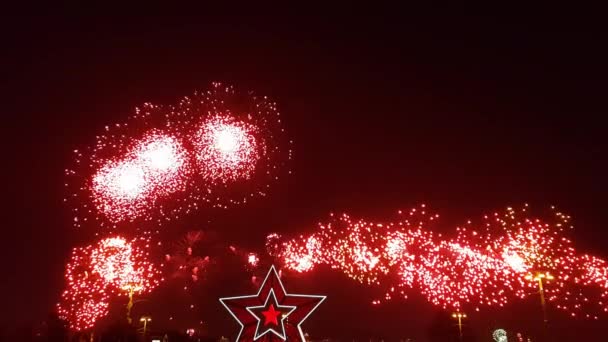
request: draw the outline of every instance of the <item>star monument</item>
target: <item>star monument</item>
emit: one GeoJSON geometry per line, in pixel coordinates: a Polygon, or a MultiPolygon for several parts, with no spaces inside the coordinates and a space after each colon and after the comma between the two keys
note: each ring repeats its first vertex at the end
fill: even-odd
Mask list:
{"type": "Polygon", "coordinates": [[[326,296],[314,295],[288,294],[285,289],[273,265],[269,271],[257,294],[255,295],[221,298],[220,302],[240,324],[241,328],[235,341],[240,342],[258,341],[262,342],[283,341],[305,341],[301,325],[316,308],[325,300],[326,296]]]}

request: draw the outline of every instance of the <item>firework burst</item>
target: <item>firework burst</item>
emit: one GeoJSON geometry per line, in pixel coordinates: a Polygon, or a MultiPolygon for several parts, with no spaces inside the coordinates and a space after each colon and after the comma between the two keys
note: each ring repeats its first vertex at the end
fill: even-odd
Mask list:
{"type": "Polygon", "coordinates": [[[214,83],[211,90],[186,97],[174,106],[158,106],[146,103],[122,124],[106,127],[104,134],[97,136],[95,144],[90,148],[75,151],[75,166],[66,170],[69,196],[65,199],[73,209],[75,227],[87,224],[104,227],[137,220],[163,222],[197,210],[202,206],[221,207],[243,203],[252,197],[265,195],[272,182],[279,178],[282,169],[291,157],[291,142],[286,139],[276,104],[265,97],[236,92],[233,88],[214,83]]]}
{"type": "Polygon", "coordinates": [[[123,159],[107,161],[92,178],[92,189],[95,206],[102,213],[112,220],[122,220],[128,217],[140,215],[162,198],[177,192],[184,191],[188,169],[186,153],[181,143],[176,139],[169,136],[153,133],[136,142],[136,146],[123,159]]]}
{"type": "Polygon", "coordinates": [[[236,122],[229,116],[211,118],[202,125],[195,138],[194,148],[197,162],[203,178],[211,182],[219,182],[226,183],[243,179],[249,179],[254,171],[258,160],[265,150],[264,146],[258,147],[255,136],[256,127],[242,122],[236,122]]]}
{"type": "Polygon", "coordinates": [[[277,249],[277,235],[270,236],[267,244],[283,261],[285,268],[298,272],[306,272],[321,264],[325,264],[362,283],[386,290],[383,299],[373,301],[374,305],[397,296],[406,297],[409,290],[416,289],[426,297],[429,302],[447,309],[462,310],[466,307],[478,309],[482,306],[503,306],[516,298],[525,298],[536,292],[537,284],[530,275],[540,272],[550,272],[552,279],[546,279],[545,290],[549,302],[572,315],[598,319],[598,313],[608,311],[606,300],[608,293],[608,266],[604,260],[576,252],[566,234],[571,227],[568,216],[555,211],[550,219],[545,221],[527,216],[528,206],[519,211],[509,208],[504,212],[484,217],[483,223],[476,225],[470,222],[456,229],[456,237],[450,238],[433,234],[430,228],[439,216],[428,214],[423,206],[401,214],[398,222],[378,223],[351,219],[348,215],[332,216],[331,222],[321,224],[315,233],[284,242],[277,249]]]}
{"type": "Polygon", "coordinates": [[[106,290],[107,287],[105,281],[91,272],[89,265],[89,257],[93,246],[89,246],[84,248],[75,248],[72,253],[71,258],[66,267],[65,275],[66,283],[66,288],[62,294],[60,302],[57,306],[58,313],[60,317],[68,322],[70,329],[78,331],[85,330],[93,327],[96,321],[108,314],[109,300],[109,294],[106,290]]]}
{"type": "Polygon", "coordinates": [[[158,286],[161,280],[159,271],[148,260],[148,253],[149,241],[144,238],[139,238],[129,242],[121,237],[113,237],[104,239],[93,245],[74,249],[71,258],[66,267],[65,277],[66,281],[66,289],[62,294],[58,309],[59,316],[68,322],[71,329],[79,331],[91,328],[98,319],[107,315],[111,295],[123,295],[127,292],[132,293],[146,293],[158,286]]]}
{"type": "Polygon", "coordinates": [[[251,93],[241,93],[215,82],[211,90],[186,97],[172,109],[169,125],[188,135],[197,176],[192,177],[192,189],[189,202],[195,206],[201,203],[222,208],[243,203],[256,196],[265,196],[272,183],[279,179],[281,171],[292,157],[291,142],[287,139],[276,103],[265,97],[256,96],[251,93]]]}
{"type": "Polygon", "coordinates": [[[118,290],[132,290],[136,293],[140,293],[149,292],[159,284],[159,274],[154,265],[147,261],[150,258],[146,249],[136,248],[137,244],[143,243],[146,248],[150,247],[147,239],[143,238],[139,238],[130,242],[121,237],[105,238],[97,244],[96,248],[91,251],[90,258],[90,266],[94,274],[98,274],[105,282],[109,286],[111,286],[118,290]]]}
{"type": "Polygon", "coordinates": [[[198,244],[203,241],[204,237],[203,231],[190,231],[181,239],[175,245],[171,253],[165,255],[166,265],[170,270],[171,278],[185,278],[196,282],[200,279],[202,271],[206,270],[210,260],[209,256],[202,257],[197,255],[194,251],[198,244]]]}

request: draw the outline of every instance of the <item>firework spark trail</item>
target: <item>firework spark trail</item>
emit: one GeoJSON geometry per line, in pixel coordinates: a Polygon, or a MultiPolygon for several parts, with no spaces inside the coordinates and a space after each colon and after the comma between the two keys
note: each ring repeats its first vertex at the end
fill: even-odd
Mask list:
{"type": "Polygon", "coordinates": [[[154,265],[148,262],[148,253],[149,241],[145,238],[139,238],[129,241],[121,237],[112,237],[104,239],[93,245],[74,249],[71,258],[66,267],[65,277],[66,281],[66,287],[57,306],[60,317],[68,321],[71,329],[79,331],[93,327],[97,320],[107,315],[110,296],[115,295],[121,296],[130,291],[140,294],[148,292],[157,287],[162,280],[159,272],[154,265]]]}
{"type": "Polygon", "coordinates": [[[159,106],[146,103],[123,123],[106,127],[105,133],[97,136],[95,144],[90,148],[75,151],[75,165],[66,171],[69,196],[65,199],[73,209],[75,226],[92,225],[99,227],[114,227],[122,222],[143,221],[155,221],[159,224],[204,207],[226,207],[243,203],[256,196],[265,196],[272,183],[278,179],[291,157],[291,142],[287,138],[275,103],[266,98],[238,92],[219,83],[213,83],[211,90],[183,98],[176,106],[159,106]]]}
{"type": "Polygon", "coordinates": [[[230,259],[242,262],[243,270],[250,274],[252,283],[259,285],[258,271],[261,261],[257,253],[231,245],[225,245],[223,241],[214,241],[214,233],[210,233],[200,230],[188,231],[184,236],[170,246],[164,255],[163,270],[170,280],[172,286],[180,292],[185,305],[184,309],[191,312],[197,308],[199,304],[197,297],[202,285],[211,271],[219,265],[220,269],[225,269],[224,261],[230,259]]]}
{"type": "MultiPolygon", "coordinates": [[[[204,239],[204,232],[199,230],[200,231],[190,231],[181,239],[175,245],[173,250],[165,255],[165,259],[166,263],[163,265],[168,268],[172,278],[184,278],[189,279],[194,282],[198,281],[201,275],[202,271],[204,271],[210,262],[210,257],[208,256],[202,257],[194,254],[194,247],[204,239]]],[[[186,285],[185,289],[189,288],[186,285]]]]}
{"type": "MultiPolygon", "coordinates": [[[[527,217],[528,206],[519,211],[508,208],[505,213],[485,216],[481,226],[470,223],[456,229],[456,237],[450,238],[431,233],[430,226],[439,216],[426,214],[425,207],[421,206],[401,215],[398,221],[387,223],[377,223],[351,219],[348,215],[334,216],[329,223],[320,224],[316,232],[280,244],[277,234],[270,235],[266,245],[283,261],[285,268],[298,272],[308,272],[318,265],[325,264],[364,284],[385,289],[384,301],[397,296],[407,297],[407,290],[416,289],[432,303],[443,308],[462,310],[466,307],[478,309],[482,306],[503,306],[516,298],[525,298],[538,292],[537,283],[525,278],[537,272],[550,272],[555,279],[548,280],[545,289],[548,301],[571,315],[597,319],[598,312],[608,312],[608,266],[603,259],[575,252],[571,241],[564,236],[569,226],[570,217],[558,212],[548,222],[527,217]]],[[[375,305],[382,300],[374,300],[375,305]]]]}
{"type": "Polygon", "coordinates": [[[185,288],[188,289],[190,284],[199,281],[204,271],[206,271],[212,260],[215,263],[223,257],[213,253],[228,253],[243,261],[243,264],[248,271],[255,271],[260,264],[260,258],[258,254],[253,252],[230,245],[227,246],[222,243],[212,242],[205,238],[206,233],[200,230],[187,232],[164,256],[165,262],[163,266],[172,279],[182,278],[187,280],[185,288]],[[214,256],[207,255],[211,252],[214,256]],[[202,251],[204,254],[199,255],[202,251]],[[204,242],[206,246],[202,246],[204,242]]]}

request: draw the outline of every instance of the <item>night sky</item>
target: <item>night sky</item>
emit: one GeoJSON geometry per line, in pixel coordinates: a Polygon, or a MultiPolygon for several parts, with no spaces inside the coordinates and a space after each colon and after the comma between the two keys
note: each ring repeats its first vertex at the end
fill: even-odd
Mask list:
{"type": "MultiPolygon", "coordinates": [[[[541,211],[553,204],[574,217],[576,248],[608,259],[606,240],[608,173],[605,115],[607,74],[606,31],[594,17],[572,12],[558,14],[527,9],[526,15],[493,11],[484,15],[448,8],[417,13],[400,9],[343,9],[263,11],[258,16],[200,8],[185,16],[101,15],[13,16],[2,21],[2,96],[5,197],[3,228],[2,330],[24,329],[45,319],[58,300],[63,284],[63,268],[72,248],[87,241],[84,233],[73,230],[68,209],[64,205],[64,169],[69,165],[72,150],[90,144],[106,124],[121,121],[143,102],[170,104],[198,89],[207,89],[211,81],[220,81],[276,99],[294,146],[293,174],[273,187],[269,197],[226,211],[209,211],[170,227],[178,237],[194,226],[215,231],[220,241],[259,249],[270,231],[291,234],[309,231],[331,212],[347,211],[355,216],[383,219],[396,211],[424,203],[442,216],[440,225],[446,232],[467,219],[478,219],[485,213],[527,203],[541,211]]],[[[368,305],[375,293],[331,271],[322,269],[285,283],[288,290],[327,293],[328,299],[304,325],[318,336],[370,336],[427,338],[432,326],[443,319],[441,312],[414,294],[411,301],[396,301],[379,308],[368,305]]],[[[227,261],[213,273],[199,299],[205,308],[191,315],[210,323],[209,334],[233,336],[239,328],[217,302],[218,296],[254,292],[239,268],[227,261]],[[218,286],[227,279],[234,280],[230,293],[218,286]]],[[[473,332],[485,340],[494,326],[534,333],[540,324],[540,308],[532,298],[501,311],[488,310],[470,319],[473,332]]],[[[553,328],[564,336],[590,335],[589,340],[603,340],[597,334],[605,323],[567,320],[562,313],[552,312],[553,328]]],[[[156,305],[165,305],[170,295],[160,293],[156,305]]]]}

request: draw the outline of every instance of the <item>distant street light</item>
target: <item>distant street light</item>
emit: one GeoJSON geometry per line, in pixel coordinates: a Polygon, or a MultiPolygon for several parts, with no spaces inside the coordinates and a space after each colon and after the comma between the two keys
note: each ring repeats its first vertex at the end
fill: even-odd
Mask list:
{"type": "Polygon", "coordinates": [[[543,280],[552,280],[556,278],[548,272],[537,272],[534,276],[531,274],[525,275],[525,279],[529,281],[534,281],[538,283],[540,297],[543,314],[543,320],[546,328],[547,328],[548,322],[544,292],[543,280]]]}
{"type": "Polygon", "coordinates": [[[461,342],[463,338],[462,329],[462,319],[467,317],[468,316],[464,313],[458,312],[452,314],[452,317],[458,320],[459,335],[459,339],[461,342]]]}
{"type": "Polygon", "coordinates": [[[143,335],[145,339],[147,328],[147,323],[151,321],[151,317],[149,316],[143,316],[140,318],[140,322],[143,322],[143,335]]]}
{"type": "Polygon", "coordinates": [[[537,282],[539,289],[540,298],[543,314],[543,318],[545,339],[549,338],[548,337],[548,321],[544,291],[543,280],[552,280],[556,278],[548,272],[537,272],[535,275],[529,274],[525,276],[525,279],[529,281],[533,281],[537,282]]]}

